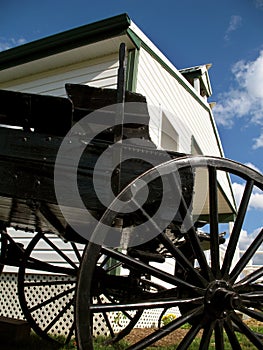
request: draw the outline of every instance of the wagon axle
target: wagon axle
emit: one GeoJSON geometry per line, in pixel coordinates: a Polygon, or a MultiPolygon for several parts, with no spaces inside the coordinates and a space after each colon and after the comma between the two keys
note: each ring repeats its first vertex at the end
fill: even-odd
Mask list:
{"type": "Polygon", "coordinates": [[[227,316],[229,312],[233,311],[234,309],[238,309],[241,305],[241,300],[239,294],[234,291],[231,286],[226,281],[218,280],[211,283],[208,288],[206,292],[205,299],[205,304],[207,313],[217,318],[223,318],[227,316]]]}

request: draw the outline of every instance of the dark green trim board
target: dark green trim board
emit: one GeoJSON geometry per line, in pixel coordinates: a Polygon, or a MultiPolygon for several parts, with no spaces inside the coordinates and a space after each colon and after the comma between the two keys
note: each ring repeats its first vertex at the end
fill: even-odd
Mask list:
{"type": "MultiPolygon", "coordinates": [[[[234,222],[236,217],[236,214],[232,213],[223,213],[218,215],[218,219],[219,223],[225,223],[234,222]]],[[[201,215],[199,216],[194,216],[193,218],[194,222],[199,221],[203,221],[208,223],[210,220],[209,215],[201,215]]]]}
{"type": "Polygon", "coordinates": [[[128,52],[127,68],[126,73],[126,88],[127,90],[132,92],[136,92],[137,82],[138,65],[139,61],[139,50],[137,49],[133,49],[128,52]]]}
{"type": "Polygon", "coordinates": [[[131,23],[130,17],[126,14],[122,14],[117,16],[106,19],[86,25],[57,34],[41,39],[1,52],[0,55],[0,70],[2,70],[55,54],[99,41],[126,33],[127,30],[131,23]]]}
{"type": "Polygon", "coordinates": [[[127,30],[127,34],[138,50],[139,48],[140,50],[140,48],[142,44],[142,40],[129,28],[127,30]]]}

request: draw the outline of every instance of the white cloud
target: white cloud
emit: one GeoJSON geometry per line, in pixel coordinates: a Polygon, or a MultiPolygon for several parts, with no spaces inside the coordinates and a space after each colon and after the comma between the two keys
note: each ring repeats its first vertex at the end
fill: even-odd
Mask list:
{"type": "MultiPolygon", "coordinates": [[[[245,252],[248,248],[253,242],[259,233],[262,229],[262,227],[261,227],[251,232],[253,233],[248,233],[247,231],[243,230],[241,232],[239,244],[239,249],[244,252],[244,250],[245,252]]],[[[253,264],[255,265],[260,264],[258,265],[263,265],[263,255],[261,254],[255,254],[253,257],[253,264]]],[[[263,251],[263,245],[261,245],[258,249],[257,251],[263,251]]]]}
{"type": "MultiPolygon", "coordinates": [[[[263,192],[255,189],[252,194],[250,200],[248,210],[254,209],[263,211],[263,192]]],[[[237,206],[240,204],[244,190],[245,184],[233,183],[232,186],[237,206]]]]}
{"type": "MultiPolygon", "coordinates": [[[[218,96],[219,99],[217,104],[214,108],[214,112],[217,123],[227,127],[232,127],[236,118],[244,118],[248,119],[250,123],[258,124],[261,127],[263,127],[263,91],[262,87],[263,75],[263,50],[255,60],[247,62],[243,60],[238,61],[232,68],[232,72],[234,79],[234,86],[227,91],[218,96]]],[[[263,146],[263,131],[260,136],[254,140],[253,148],[255,149],[263,146]]]]}
{"type": "Polygon", "coordinates": [[[238,15],[232,15],[230,19],[229,25],[226,31],[224,38],[227,42],[230,38],[230,33],[234,32],[235,31],[241,26],[242,22],[242,17],[238,15]]]}
{"type": "Polygon", "coordinates": [[[6,38],[0,37],[0,51],[4,51],[16,46],[22,45],[22,44],[26,43],[26,39],[22,37],[18,38],[19,39],[13,38],[6,38]]]}
{"type": "Polygon", "coordinates": [[[253,164],[249,162],[247,163],[245,163],[245,165],[255,170],[260,173],[261,173],[261,170],[253,164]]]}
{"type": "Polygon", "coordinates": [[[263,133],[257,138],[252,139],[254,140],[254,143],[252,148],[255,149],[257,149],[263,147],[263,133]]]}
{"type": "MultiPolygon", "coordinates": [[[[238,247],[237,256],[236,255],[237,260],[232,262],[234,262],[233,269],[235,265],[239,260],[240,258],[253,243],[256,238],[262,229],[262,227],[257,227],[254,231],[250,232],[247,231],[242,229],[240,235],[237,247],[238,247]]],[[[263,265],[263,243],[262,243],[252,258],[253,259],[249,261],[248,265],[263,265]]],[[[227,238],[225,244],[221,245],[222,253],[225,252],[229,243],[229,238],[227,238]]]]}

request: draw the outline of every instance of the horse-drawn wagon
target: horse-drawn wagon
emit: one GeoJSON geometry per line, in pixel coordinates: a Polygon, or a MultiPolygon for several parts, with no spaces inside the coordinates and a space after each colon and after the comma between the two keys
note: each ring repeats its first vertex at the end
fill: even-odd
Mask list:
{"type": "Polygon", "coordinates": [[[118,89],[102,89],[67,83],[66,90],[69,98],[64,98],[4,90],[0,90],[0,174],[1,265],[19,266],[18,279],[19,300],[25,316],[36,333],[46,337],[62,316],[74,309],[75,319],[68,322],[67,342],[75,332],[79,349],[94,349],[93,329],[98,315],[109,335],[108,343],[116,343],[132,331],[146,310],[158,309],[160,323],[154,332],[126,348],[135,350],[144,349],[168,334],[188,323],[190,329],[177,348],[186,350],[197,336],[200,340],[200,349],[208,349],[213,335],[217,349],[224,349],[224,332],[233,349],[242,349],[236,333],[242,333],[258,349],[262,349],[262,335],[247,325],[240,315],[245,315],[262,323],[262,267],[245,276],[244,269],[260,247],[263,239],[262,228],[238,262],[234,259],[253,191],[263,191],[263,176],[243,165],[227,159],[207,156],[193,156],[156,148],[149,134],[149,113],[146,99],[141,95],[124,91],[122,64],[120,66],[118,89]],[[225,195],[218,179],[230,182],[231,176],[243,180],[245,187],[229,237],[221,232],[221,200],[225,195]],[[35,254],[38,245],[51,247],[65,264],[58,265],[38,258],[35,254]],[[9,227],[32,232],[32,240],[25,249],[13,240],[7,231],[9,227]],[[72,255],[68,256],[51,240],[54,235],[70,246],[72,255]],[[179,315],[168,324],[162,324],[162,316],[172,308],[177,308],[179,315]],[[45,286],[50,292],[36,301],[32,300],[32,293],[45,286]],[[28,277],[31,272],[49,274],[49,279],[28,277]],[[47,304],[53,312],[42,321],[41,317],[47,304]],[[56,287],[63,285],[67,287],[58,293],[56,287]],[[164,268],[168,260],[170,269],[164,268]]]}

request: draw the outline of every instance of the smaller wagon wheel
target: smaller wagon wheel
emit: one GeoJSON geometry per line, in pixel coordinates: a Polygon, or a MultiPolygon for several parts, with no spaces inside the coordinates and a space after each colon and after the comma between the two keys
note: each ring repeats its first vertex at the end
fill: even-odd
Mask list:
{"type": "Polygon", "coordinates": [[[53,234],[49,234],[38,232],[30,242],[25,250],[24,257],[18,272],[18,293],[21,307],[25,317],[34,331],[43,338],[56,341],[60,343],[68,343],[75,332],[74,314],[75,291],[82,250],[81,246],[71,242],[66,243],[59,237],[53,234]],[[43,253],[42,260],[39,260],[40,251],[43,253]]]}
{"type": "MultiPolygon", "coordinates": [[[[242,349],[242,345],[245,340],[256,349],[263,349],[263,337],[253,327],[253,323],[263,325],[263,267],[254,265],[254,271],[248,269],[251,259],[255,258],[263,242],[262,218],[258,220],[256,232],[250,238],[240,257],[236,258],[240,244],[244,243],[242,235],[245,222],[250,213],[249,204],[253,195],[263,194],[263,175],[241,164],[225,159],[210,157],[188,157],[170,161],[159,166],[169,177],[175,171],[191,166],[196,179],[200,170],[204,180],[195,184],[195,193],[198,193],[198,184],[203,192],[205,183],[208,201],[203,206],[199,213],[201,219],[206,221],[200,234],[200,222],[193,223],[193,213],[184,206],[179,208],[184,221],[179,234],[171,235],[172,230],[162,230],[156,239],[160,244],[161,248],[174,264],[172,269],[166,270],[162,264],[149,264],[129,254],[129,249],[118,249],[92,243],[88,245],[84,253],[79,276],[76,300],[76,330],[78,346],[81,350],[91,350],[96,348],[96,340],[92,333],[95,314],[132,310],[146,310],[159,309],[160,315],[165,310],[177,308],[178,313],[176,318],[166,325],[162,326],[151,334],[126,347],[127,350],[137,350],[146,348],[174,331],[176,348],[180,350],[189,348],[194,341],[198,343],[200,350],[206,350],[214,342],[217,350],[224,350],[226,341],[234,349],[242,349]],[[101,255],[110,258],[124,270],[128,276],[136,272],[139,277],[132,297],[115,302],[95,303],[93,299],[95,282],[101,255]],[[233,227],[225,234],[225,243],[220,233],[222,228],[226,228],[219,207],[222,190],[220,185],[225,181],[229,181],[230,177],[244,186],[244,191],[237,209],[233,227]],[[160,285],[166,286],[166,290],[152,290],[145,288],[140,288],[144,281],[144,276],[160,285]],[[176,344],[176,333],[185,324],[189,330],[183,338],[176,344]],[[202,211],[205,206],[208,210],[207,216],[202,211]],[[248,317],[251,322],[245,322],[248,317]],[[243,336],[241,341],[239,335],[243,336]]],[[[94,236],[99,235],[107,240],[107,231],[104,226],[108,224],[109,229],[119,215],[112,205],[105,213],[94,232],[94,236]]],[[[136,201],[130,195],[132,186],[136,185],[136,180],[117,197],[124,201],[136,201]]],[[[148,178],[152,179],[156,168],[139,177],[140,182],[149,183],[148,178]]],[[[150,225],[155,228],[159,223],[149,218],[150,225]]],[[[141,206],[141,214],[144,218],[149,216],[141,206]]],[[[107,281],[103,276],[100,283],[107,285],[107,281]]],[[[114,277],[123,277],[123,272],[114,277]]],[[[127,282],[126,292],[131,287],[127,282]]],[[[115,284],[117,291],[119,284],[115,284]]]]}
{"type": "MultiPolygon", "coordinates": [[[[133,310],[123,307],[118,310],[115,310],[116,304],[120,303],[123,304],[131,300],[135,292],[135,284],[138,279],[137,272],[134,276],[133,272],[129,271],[129,276],[118,276],[122,263],[121,263],[107,255],[107,252],[100,252],[97,257],[96,269],[93,275],[92,290],[92,303],[98,308],[106,306],[105,311],[97,312],[92,323],[93,333],[95,336],[104,334],[109,336],[107,340],[102,343],[107,344],[113,344],[118,342],[130,333],[140,319],[143,313],[144,309],[133,310]]],[[[151,281],[144,279],[142,282],[140,279],[140,291],[151,289],[152,291],[165,290],[165,288],[151,281]]],[[[94,249],[88,250],[96,255],[96,250],[97,246],[94,246],[94,249]]],[[[81,303],[77,307],[81,309],[81,303]]],[[[88,268],[89,264],[84,264],[88,268]]]]}

